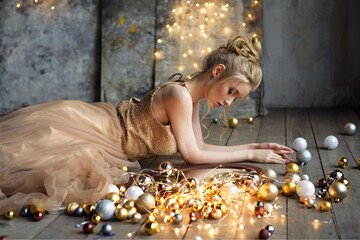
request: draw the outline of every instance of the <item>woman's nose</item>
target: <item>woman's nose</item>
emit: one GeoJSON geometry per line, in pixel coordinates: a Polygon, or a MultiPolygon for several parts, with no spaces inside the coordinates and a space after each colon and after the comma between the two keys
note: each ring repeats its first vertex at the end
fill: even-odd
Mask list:
{"type": "Polygon", "coordinates": [[[231,97],[230,98],[225,100],[225,104],[228,106],[230,106],[234,99],[235,98],[231,97]]]}

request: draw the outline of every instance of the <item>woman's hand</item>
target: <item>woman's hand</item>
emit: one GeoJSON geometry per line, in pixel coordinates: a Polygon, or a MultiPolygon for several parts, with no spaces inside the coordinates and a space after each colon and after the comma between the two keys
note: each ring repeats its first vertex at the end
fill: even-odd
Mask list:
{"type": "Polygon", "coordinates": [[[257,148],[258,149],[271,149],[275,151],[282,156],[282,158],[287,160],[292,161],[292,159],[286,155],[293,153],[294,153],[294,150],[283,145],[282,145],[275,143],[260,143],[257,148]]]}
{"type": "Polygon", "coordinates": [[[289,158],[286,154],[287,150],[282,150],[262,149],[255,149],[253,150],[248,150],[250,151],[249,156],[249,160],[254,161],[252,162],[270,163],[274,163],[283,164],[291,162],[291,158],[289,158]]]}

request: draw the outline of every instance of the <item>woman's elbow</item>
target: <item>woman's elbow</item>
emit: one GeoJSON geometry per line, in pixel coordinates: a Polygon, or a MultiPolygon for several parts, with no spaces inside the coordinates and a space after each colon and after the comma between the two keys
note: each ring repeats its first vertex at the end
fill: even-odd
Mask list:
{"type": "Polygon", "coordinates": [[[199,156],[201,155],[195,151],[181,151],[180,153],[182,157],[186,163],[191,165],[196,164],[202,164],[203,162],[201,158],[199,156]]]}

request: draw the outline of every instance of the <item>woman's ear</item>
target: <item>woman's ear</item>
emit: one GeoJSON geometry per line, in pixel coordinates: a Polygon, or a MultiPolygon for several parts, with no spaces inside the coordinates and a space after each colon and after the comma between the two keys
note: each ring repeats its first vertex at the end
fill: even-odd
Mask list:
{"type": "Polygon", "coordinates": [[[220,74],[225,70],[225,66],[223,64],[220,64],[216,65],[213,69],[212,73],[213,77],[215,77],[220,74]]]}

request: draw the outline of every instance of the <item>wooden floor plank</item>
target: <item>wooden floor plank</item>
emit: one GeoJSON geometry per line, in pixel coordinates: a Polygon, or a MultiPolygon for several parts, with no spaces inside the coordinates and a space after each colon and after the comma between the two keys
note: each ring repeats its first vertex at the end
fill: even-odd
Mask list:
{"type": "MultiPolygon", "coordinates": [[[[342,157],[353,158],[344,138],[343,131],[343,123],[338,122],[337,117],[342,112],[337,109],[317,109],[315,110],[310,110],[310,116],[315,135],[316,140],[318,144],[320,157],[323,164],[323,167],[326,174],[331,170],[339,170],[343,172],[346,178],[356,186],[351,186],[346,198],[340,202],[332,204],[332,212],[336,220],[335,224],[337,233],[339,238],[349,239],[350,238],[358,238],[360,235],[360,228],[354,228],[354,224],[358,226],[360,222],[358,217],[360,213],[359,208],[354,208],[354,206],[359,206],[360,202],[358,186],[360,179],[359,170],[351,168],[342,169],[338,167],[337,162],[338,158],[342,157]],[[337,137],[339,141],[339,144],[337,148],[333,150],[329,150],[325,149],[323,141],[329,135],[333,135],[337,137]]],[[[359,142],[357,142],[357,143],[359,147],[359,142]]]]}
{"type": "MultiPolygon", "coordinates": [[[[288,239],[330,239],[336,236],[334,221],[329,224],[313,224],[314,220],[317,219],[320,221],[332,219],[331,213],[320,213],[315,209],[308,209],[300,202],[297,194],[295,192],[294,196],[288,197],[288,216],[289,220],[288,227],[288,239]]],[[[297,137],[301,137],[305,138],[308,144],[307,149],[312,153],[312,159],[307,165],[301,166],[300,164],[300,170],[299,175],[306,174],[309,176],[310,180],[316,186],[319,179],[325,177],[320,160],[318,150],[313,133],[308,115],[306,109],[286,109],[286,130],[288,143],[289,147],[297,137]]],[[[317,201],[320,206],[323,201],[317,201]]],[[[294,159],[296,158],[294,153],[294,159]]]]}

